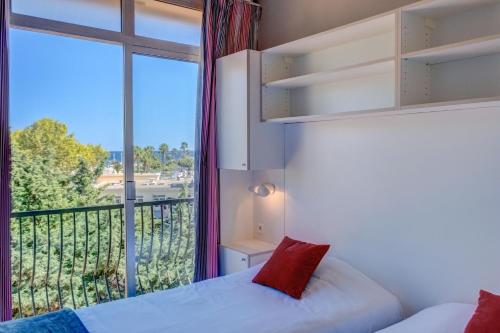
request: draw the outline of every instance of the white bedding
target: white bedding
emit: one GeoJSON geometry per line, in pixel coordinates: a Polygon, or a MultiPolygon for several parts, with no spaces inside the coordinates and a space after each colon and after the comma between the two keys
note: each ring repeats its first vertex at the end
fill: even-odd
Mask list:
{"type": "Polygon", "coordinates": [[[456,303],[447,303],[425,309],[405,320],[386,329],[382,330],[376,333],[454,333],[463,333],[467,325],[475,310],[476,306],[477,305],[456,303]]]}
{"type": "Polygon", "coordinates": [[[378,285],[350,266],[336,259],[323,260],[300,300],[296,300],[272,289],[252,283],[251,280],[261,266],[254,267],[246,271],[162,292],[158,292],[77,310],[78,315],[90,333],[137,333],[168,332],[253,333],[257,332],[318,333],[371,333],[401,320],[401,308],[397,299],[378,285]]]}

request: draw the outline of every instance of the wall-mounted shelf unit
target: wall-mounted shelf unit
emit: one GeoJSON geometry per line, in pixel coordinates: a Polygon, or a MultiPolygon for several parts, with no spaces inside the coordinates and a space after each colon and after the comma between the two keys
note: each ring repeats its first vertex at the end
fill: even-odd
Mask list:
{"type": "Polygon", "coordinates": [[[480,102],[500,99],[500,0],[427,0],[402,8],[401,13],[402,30],[401,39],[401,104],[403,108],[445,104],[449,105],[480,102]]]}
{"type": "Polygon", "coordinates": [[[500,106],[500,0],[425,0],[397,10],[262,51],[262,119],[267,122],[284,123],[319,121],[360,117],[500,106]]]}
{"type": "Polygon", "coordinates": [[[311,117],[315,118],[348,112],[392,108],[396,107],[396,69],[398,63],[396,37],[397,17],[396,12],[382,15],[308,37],[263,51],[262,56],[262,118],[269,121],[282,119],[311,117]]]}

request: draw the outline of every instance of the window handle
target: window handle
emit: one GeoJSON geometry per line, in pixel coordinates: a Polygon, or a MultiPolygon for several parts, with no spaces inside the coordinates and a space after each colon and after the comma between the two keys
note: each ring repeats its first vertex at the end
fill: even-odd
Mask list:
{"type": "Polygon", "coordinates": [[[126,200],[134,200],[135,202],[136,198],[135,183],[134,181],[133,181],[126,181],[125,186],[125,192],[126,200]]]}

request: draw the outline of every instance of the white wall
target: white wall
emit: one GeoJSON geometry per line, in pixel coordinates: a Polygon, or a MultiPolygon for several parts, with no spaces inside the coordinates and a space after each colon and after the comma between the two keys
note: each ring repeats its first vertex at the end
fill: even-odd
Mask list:
{"type": "Polygon", "coordinates": [[[335,253],[396,294],[410,313],[429,305],[452,301],[475,301],[480,288],[500,292],[500,189],[500,109],[495,111],[474,110],[291,125],[286,128],[285,210],[287,235],[317,242],[331,242],[335,253]]]}
{"type": "Polygon", "coordinates": [[[248,239],[253,232],[253,196],[247,189],[252,182],[252,174],[244,171],[224,170],[220,170],[219,174],[220,178],[219,182],[221,191],[220,192],[220,239],[221,243],[227,243],[235,240],[248,239]]]}

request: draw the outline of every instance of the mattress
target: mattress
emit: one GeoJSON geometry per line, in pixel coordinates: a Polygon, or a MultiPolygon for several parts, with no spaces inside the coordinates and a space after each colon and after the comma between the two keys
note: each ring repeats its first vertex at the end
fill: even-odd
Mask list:
{"type": "Polygon", "coordinates": [[[463,333],[476,308],[477,305],[456,303],[447,303],[428,308],[423,310],[411,317],[386,329],[382,330],[377,333],[455,333],[463,333]]]}
{"type": "Polygon", "coordinates": [[[330,258],[322,262],[311,279],[300,301],[294,299],[273,289],[252,283],[251,280],[261,266],[254,267],[242,272],[166,291],[152,293],[77,310],[77,314],[90,333],[131,333],[174,332],[261,333],[281,332],[294,333],[371,333],[401,320],[401,306],[396,298],[377,284],[347,264],[337,259],[330,258]]]}

